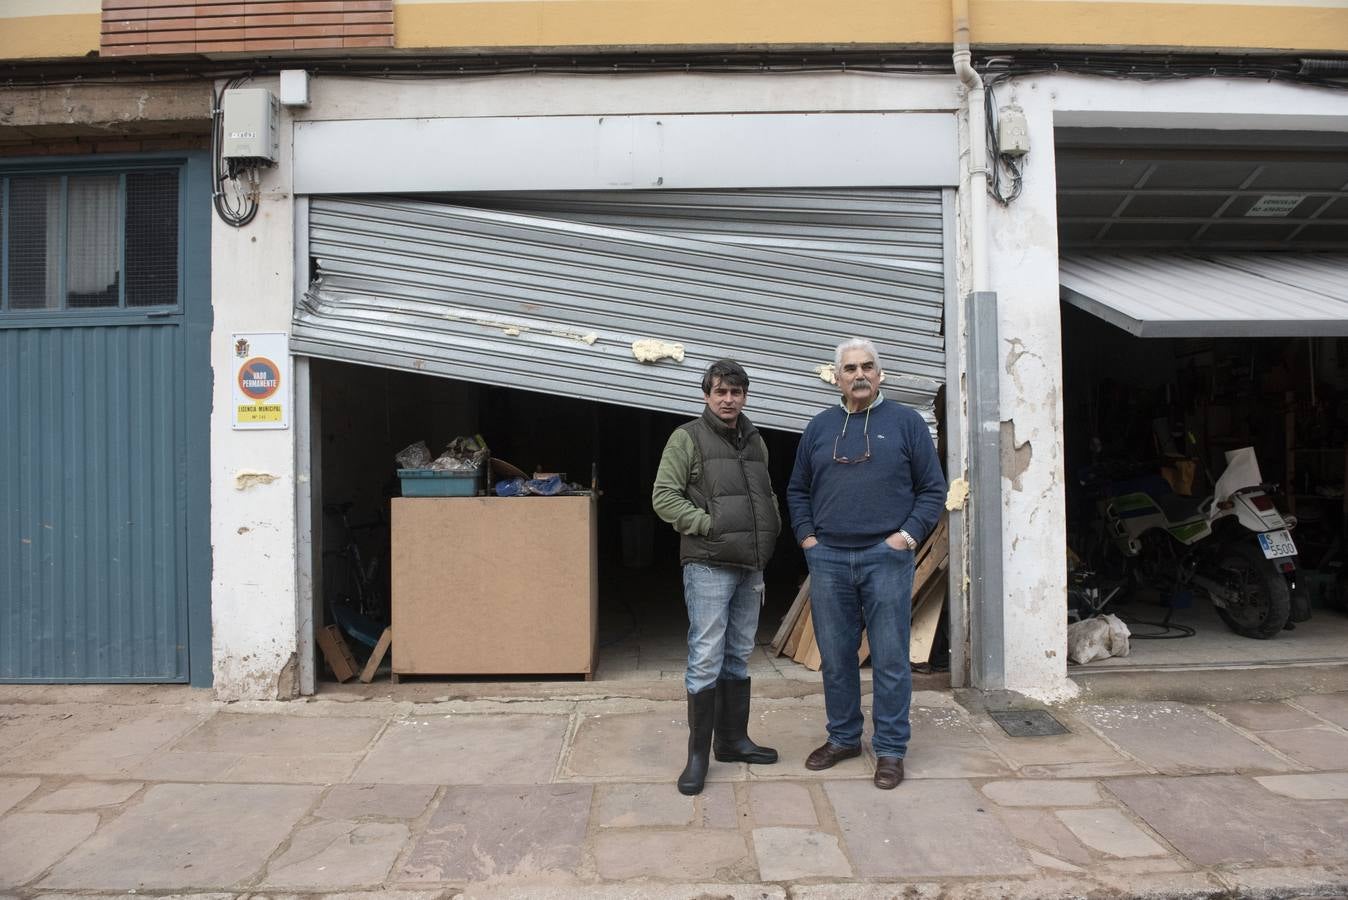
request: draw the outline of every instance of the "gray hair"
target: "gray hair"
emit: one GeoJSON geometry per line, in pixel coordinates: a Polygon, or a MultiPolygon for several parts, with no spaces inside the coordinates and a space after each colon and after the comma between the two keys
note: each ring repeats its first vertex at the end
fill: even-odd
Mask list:
{"type": "Polygon", "coordinates": [[[851,338],[839,344],[835,350],[835,371],[841,372],[843,355],[848,351],[860,349],[869,353],[878,369],[884,371],[877,349],[872,341],[862,338],[851,338]]]}

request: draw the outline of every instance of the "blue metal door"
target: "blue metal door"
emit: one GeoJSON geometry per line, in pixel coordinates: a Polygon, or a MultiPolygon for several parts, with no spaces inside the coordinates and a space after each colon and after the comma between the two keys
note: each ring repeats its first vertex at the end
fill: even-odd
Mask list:
{"type": "Polygon", "coordinates": [[[208,218],[192,207],[210,203],[200,175],[204,160],[170,159],[109,160],[64,169],[41,163],[0,170],[0,201],[0,450],[0,682],[209,682],[207,516],[205,508],[208,366],[204,344],[209,327],[208,218]]]}

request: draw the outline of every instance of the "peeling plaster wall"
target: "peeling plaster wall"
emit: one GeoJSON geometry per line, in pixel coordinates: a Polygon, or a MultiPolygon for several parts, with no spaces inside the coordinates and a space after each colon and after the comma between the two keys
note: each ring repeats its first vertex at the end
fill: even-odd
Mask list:
{"type": "Polygon", "coordinates": [[[1065,557],[1060,338],[1057,279],[1056,193],[1051,112],[1041,89],[1018,85],[998,91],[999,104],[1030,104],[1031,154],[1025,159],[1024,194],[1007,209],[991,203],[989,214],[990,283],[998,295],[999,315],[1003,545],[1003,615],[1006,688],[1039,697],[1061,691],[1066,685],[1065,557]]]}
{"type": "Polygon", "coordinates": [[[1339,92],[1301,86],[1199,79],[1183,83],[1145,84],[1076,75],[1017,80],[998,89],[999,106],[1019,105],[1027,115],[1031,152],[1025,160],[1024,194],[1007,209],[993,203],[989,215],[991,284],[999,299],[1003,516],[1004,657],[1007,689],[1048,700],[1072,695],[1076,689],[1067,677],[1065,653],[1065,508],[1062,419],[1062,364],[1058,280],[1053,130],[1056,125],[1127,128],[1192,128],[1348,131],[1348,99],[1339,92]]]}
{"type": "MultiPolygon", "coordinates": [[[[281,163],[263,174],[261,207],[254,222],[238,230],[212,216],[212,290],[214,313],[211,354],[214,382],[211,427],[213,575],[212,606],[214,687],[218,699],[283,699],[296,695],[294,664],[297,643],[294,406],[290,412],[291,429],[236,431],[231,426],[232,383],[238,362],[233,353],[232,334],[239,332],[289,332],[292,302],[293,264],[293,206],[290,195],[289,130],[283,117],[281,163]]],[[[282,387],[289,403],[294,403],[292,370],[292,385],[282,387]]],[[[255,86],[276,87],[265,81],[255,86]]]]}

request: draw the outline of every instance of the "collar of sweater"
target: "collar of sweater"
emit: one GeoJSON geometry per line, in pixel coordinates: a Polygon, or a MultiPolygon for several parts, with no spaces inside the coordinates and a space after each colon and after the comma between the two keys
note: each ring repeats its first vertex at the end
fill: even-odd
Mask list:
{"type": "Polygon", "coordinates": [[[882,392],[877,391],[876,397],[868,407],[854,411],[847,410],[845,399],[840,398],[839,404],[845,414],[849,416],[853,414],[868,412],[881,404],[884,400],[882,392]]]}

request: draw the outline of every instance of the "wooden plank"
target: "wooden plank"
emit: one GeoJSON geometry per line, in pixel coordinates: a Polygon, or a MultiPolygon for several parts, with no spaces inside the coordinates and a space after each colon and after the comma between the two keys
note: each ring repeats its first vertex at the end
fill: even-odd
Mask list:
{"type": "Polygon", "coordinates": [[[380,665],[387,654],[392,638],[392,627],[386,627],[380,637],[359,677],[360,681],[364,683],[371,683],[380,665]]]}
{"type": "Polygon", "coordinates": [[[810,602],[807,600],[793,627],[791,634],[783,647],[781,654],[789,657],[794,658],[806,626],[810,624],[812,615],[810,602]]]}
{"type": "Polygon", "coordinates": [[[915,612],[911,630],[910,649],[910,664],[924,664],[929,661],[944,604],[944,588],[948,573],[943,570],[932,581],[934,589],[928,592],[927,598],[915,612]]]}
{"type": "Polygon", "coordinates": [[[771,648],[779,653],[792,632],[795,624],[809,598],[809,576],[807,575],[800,587],[790,607],[784,616],[778,630],[770,644],[771,648]]]}
{"type": "Polygon", "coordinates": [[[921,591],[941,561],[948,558],[948,538],[947,517],[944,513],[932,533],[917,551],[913,584],[914,597],[921,591]]]}
{"type": "Polygon", "coordinates": [[[339,682],[348,681],[357,674],[357,664],[337,625],[328,625],[319,630],[317,637],[319,645],[330,668],[339,682]]]}
{"type": "Polygon", "coordinates": [[[813,634],[812,633],[807,653],[801,663],[811,671],[819,671],[822,666],[821,654],[813,634]]]}
{"type": "Polygon", "coordinates": [[[810,648],[815,642],[814,628],[813,624],[812,615],[806,617],[804,626],[798,643],[792,658],[797,662],[803,662],[810,648]]]}

